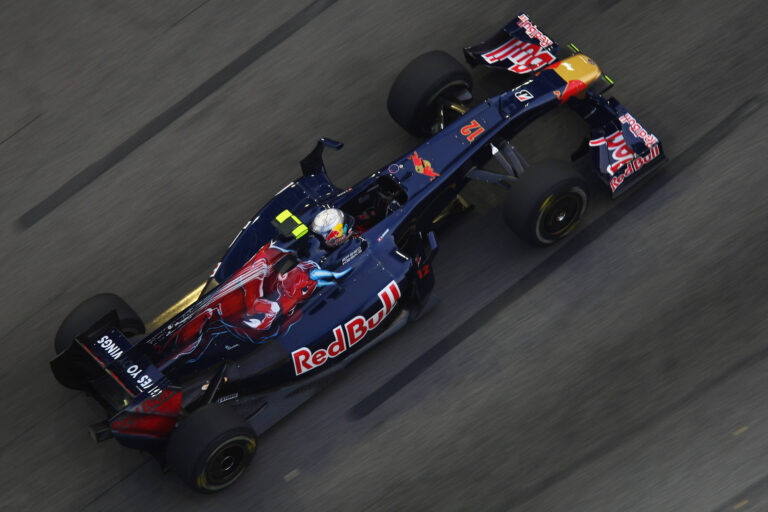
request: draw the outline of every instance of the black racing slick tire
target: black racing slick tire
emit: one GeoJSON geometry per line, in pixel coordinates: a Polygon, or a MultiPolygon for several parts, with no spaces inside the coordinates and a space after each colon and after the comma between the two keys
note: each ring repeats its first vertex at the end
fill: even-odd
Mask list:
{"type": "Polygon", "coordinates": [[[409,133],[418,137],[426,137],[432,134],[431,128],[437,116],[436,101],[441,98],[450,98],[464,91],[471,91],[472,79],[468,70],[453,57],[442,51],[431,51],[417,57],[403,69],[395,80],[390,90],[387,103],[387,108],[392,119],[409,133]]]}
{"type": "Polygon", "coordinates": [[[210,404],[196,410],[182,420],[169,439],[166,449],[166,460],[170,469],[175,473],[188,485],[199,492],[208,493],[219,491],[233,484],[243,473],[251,461],[256,451],[257,439],[252,427],[230,407],[216,404],[210,404]]]}
{"type": "Polygon", "coordinates": [[[588,190],[586,181],[573,166],[565,162],[554,160],[546,160],[526,170],[518,180],[510,186],[504,207],[504,218],[509,227],[524,240],[535,245],[544,246],[552,244],[572,233],[586,210],[588,203],[588,190]]]}
{"type": "Polygon", "coordinates": [[[117,313],[117,327],[128,337],[144,333],[145,327],[141,317],[119,296],[109,293],[105,293],[91,297],[74,308],[64,320],[57,331],[54,342],[54,348],[57,355],[63,352],[70,347],[76,337],[86,331],[113,311],[117,313]]]}

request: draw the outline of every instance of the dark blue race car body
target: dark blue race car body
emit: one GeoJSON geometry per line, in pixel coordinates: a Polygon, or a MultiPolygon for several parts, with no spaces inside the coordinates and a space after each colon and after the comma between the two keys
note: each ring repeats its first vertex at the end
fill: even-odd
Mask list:
{"type": "Polygon", "coordinates": [[[227,402],[256,423],[264,416],[261,432],[280,417],[273,397],[288,399],[410,321],[421,316],[430,304],[434,278],[431,264],[437,250],[433,221],[454,203],[460,190],[472,178],[504,184],[514,177],[493,175],[481,169],[503,143],[544,113],[566,103],[587,121],[591,134],[585,146],[590,152],[596,175],[616,197],[664,159],[660,142],[640,125],[615,99],[606,99],[594,87],[605,77],[592,60],[580,53],[557,60],[558,47],[522,15],[487,42],[464,50],[469,63],[503,68],[525,76],[519,86],[479,103],[426,141],[345,191],[330,182],[320,157],[324,147],[341,145],[324,139],[302,163],[302,176],[285,187],[246,224],[216,267],[202,296],[194,303],[133,346],[115,327],[103,324],[78,337],[72,347],[52,362],[55,375],[67,386],[90,389],[106,406],[111,417],[101,430],[129,446],[152,450],[160,448],[172,431],[179,415],[212,402],[227,402]],[[328,208],[339,208],[354,220],[354,234],[341,246],[329,250],[308,228],[317,213],[328,208]]]}

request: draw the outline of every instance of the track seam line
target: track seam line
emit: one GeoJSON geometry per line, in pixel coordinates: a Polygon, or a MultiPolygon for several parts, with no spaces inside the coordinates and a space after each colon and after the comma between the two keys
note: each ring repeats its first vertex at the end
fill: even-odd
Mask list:
{"type": "Polygon", "coordinates": [[[179,24],[184,20],[200,9],[207,4],[211,0],[204,0],[201,3],[186,13],[169,26],[166,30],[167,31],[173,28],[179,24]]]}
{"type": "Polygon", "coordinates": [[[77,173],[49,195],[20,216],[15,223],[18,229],[25,230],[31,227],[119,163],[192,109],[232,80],[252,64],[293,35],[320,14],[337,2],[337,0],[315,0],[308,5],[214,74],[170,107],[155,117],[102,157],[77,173]]]}
{"type": "Polygon", "coordinates": [[[25,123],[8,136],[2,140],[0,140],[0,145],[4,144],[10,140],[36,121],[45,113],[41,112],[36,115],[30,120],[25,123]]]}

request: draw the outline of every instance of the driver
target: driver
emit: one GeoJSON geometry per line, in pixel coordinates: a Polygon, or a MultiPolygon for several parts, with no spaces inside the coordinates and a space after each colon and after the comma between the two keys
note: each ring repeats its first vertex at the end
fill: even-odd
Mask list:
{"type": "Polygon", "coordinates": [[[335,208],[329,208],[318,213],[315,217],[310,227],[313,233],[319,236],[327,247],[332,249],[340,246],[349,239],[352,234],[352,218],[340,210],[335,208]]]}

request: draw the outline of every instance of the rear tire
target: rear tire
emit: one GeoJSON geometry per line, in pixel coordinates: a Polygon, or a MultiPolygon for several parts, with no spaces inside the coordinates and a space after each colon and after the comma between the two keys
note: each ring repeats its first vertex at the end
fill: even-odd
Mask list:
{"type": "Polygon", "coordinates": [[[97,322],[114,310],[117,315],[117,323],[114,327],[119,328],[126,337],[144,333],[146,329],[141,318],[123,299],[114,294],[106,293],[91,297],[74,308],[64,320],[57,331],[54,342],[54,348],[57,355],[69,348],[77,336],[85,332],[97,322]]]}
{"type": "Polygon", "coordinates": [[[464,91],[471,91],[472,85],[471,75],[464,66],[451,56],[441,51],[431,51],[417,57],[404,68],[393,83],[388,96],[387,107],[392,119],[408,132],[418,137],[426,137],[432,134],[431,128],[437,116],[437,103],[439,99],[456,99],[457,95],[464,91]]]}
{"type": "Polygon", "coordinates": [[[504,207],[504,218],[509,227],[519,236],[530,243],[541,246],[550,245],[569,235],[577,226],[588,205],[588,188],[585,180],[569,163],[555,160],[548,160],[536,165],[525,171],[517,182],[511,185],[504,207]]]}
{"type": "Polygon", "coordinates": [[[166,459],[170,469],[174,472],[188,485],[199,492],[208,493],[219,491],[231,485],[242,475],[252,459],[256,450],[257,438],[251,426],[230,407],[211,404],[196,410],[183,420],[172,434],[166,448],[166,459]]]}

